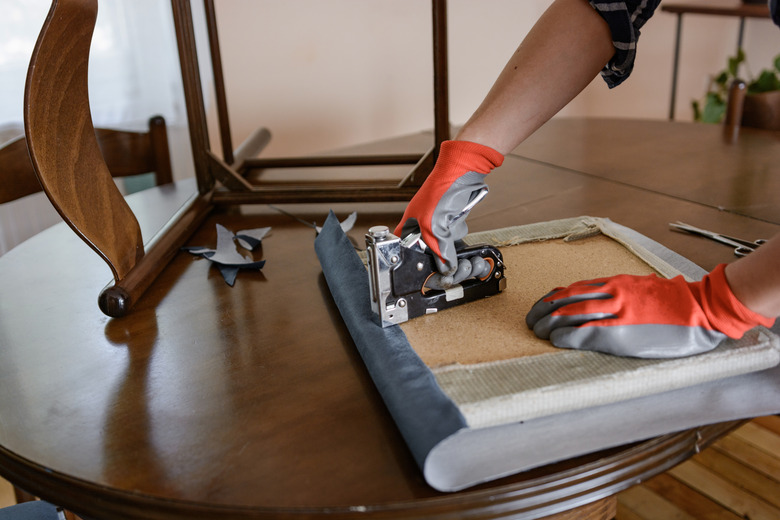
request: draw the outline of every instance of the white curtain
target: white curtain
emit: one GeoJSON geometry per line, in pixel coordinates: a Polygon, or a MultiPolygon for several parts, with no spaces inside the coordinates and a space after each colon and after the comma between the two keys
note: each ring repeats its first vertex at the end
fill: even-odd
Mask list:
{"type": "MultiPolygon", "coordinates": [[[[89,87],[92,116],[96,126],[131,129],[144,129],[149,116],[163,114],[170,128],[185,127],[186,118],[170,3],[166,0],[103,0],[99,2],[98,18],[92,43],[89,68],[89,87]]],[[[15,135],[21,135],[23,94],[26,73],[33,47],[51,4],[50,0],[0,0],[0,90],[0,145],[15,135]]],[[[45,198],[39,194],[0,206],[0,254],[39,231],[60,220],[45,198]]]]}
{"type": "MultiPolygon", "coordinates": [[[[143,126],[150,115],[159,113],[172,123],[183,116],[183,107],[180,102],[181,85],[170,4],[167,0],[104,0],[99,2],[98,17],[91,48],[89,71],[90,102],[94,121],[97,126],[143,126]]],[[[0,17],[0,123],[21,122],[24,81],[31,53],[41,27],[51,4],[50,0],[0,0],[4,16],[0,17]]]]}

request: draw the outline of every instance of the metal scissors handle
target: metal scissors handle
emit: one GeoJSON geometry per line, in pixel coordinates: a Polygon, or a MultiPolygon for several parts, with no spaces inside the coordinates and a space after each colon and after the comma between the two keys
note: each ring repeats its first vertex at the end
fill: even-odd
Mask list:
{"type": "Polygon", "coordinates": [[[714,232],[695,227],[678,221],[674,223],[670,223],[670,227],[679,231],[683,231],[702,236],[721,243],[735,247],[734,254],[740,257],[745,256],[753,251],[766,242],[765,238],[751,241],[729,236],[714,232]]]}

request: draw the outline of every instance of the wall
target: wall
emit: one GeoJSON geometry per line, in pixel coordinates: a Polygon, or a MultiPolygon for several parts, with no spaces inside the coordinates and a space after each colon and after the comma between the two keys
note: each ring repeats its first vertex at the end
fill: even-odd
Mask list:
{"type": "MultiPolygon", "coordinates": [[[[268,155],[307,153],[432,128],[430,2],[421,0],[329,0],[325,2],[310,0],[218,0],[217,10],[234,141],[237,145],[255,126],[267,126],[275,134],[268,155]]],[[[477,106],[515,48],[551,0],[449,0],[450,108],[452,124],[462,124],[477,106]]],[[[599,77],[559,115],[654,118],[668,117],[676,16],[659,10],[642,31],[636,68],[631,78],[617,89],[609,90],[599,77]]],[[[691,120],[690,99],[702,96],[710,74],[721,69],[736,46],[738,23],[736,19],[686,14],[684,20],[676,119],[691,120]]],[[[780,52],[780,31],[767,20],[747,20],[745,44],[755,71],[770,64],[772,57],[780,52]]]]}

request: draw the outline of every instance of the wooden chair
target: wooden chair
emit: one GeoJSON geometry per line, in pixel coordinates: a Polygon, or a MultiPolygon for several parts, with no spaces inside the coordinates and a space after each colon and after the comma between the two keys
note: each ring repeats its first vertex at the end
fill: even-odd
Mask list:
{"type": "Polygon", "coordinates": [[[232,152],[213,0],[204,0],[213,68],[223,152],[221,157],[211,152],[197,56],[190,0],[171,0],[187,111],[189,132],[198,190],[158,234],[147,244],[143,244],[138,222],[111,178],[109,166],[101,154],[91,120],[87,90],[87,69],[90,43],[97,13],[97,0],[54,0],[32,55],[25,91],[25,134],[34,169],[49,199],[66,222],[111,268],[114,281],[103,289],[98,299],[101,310],[110,317],[119,317],[126,314],[214,206],[274,203],[402,201],[410,199],[431,171],[440,142],[449,138],[446,44],[446,0],[431,0],[433,9],[434,85],[434,146],[425,154],[406,154],[395,156],[334,156],[274,159],[252,159],[268,139],[268,131],[260,131],[232,152]],[[247,174],[265,168],[402,164],[414,164],[410,173],[400,181],[360,181],[347,183],[335,179],[318,181],[305,185],[295,182],[265,184],[247,174]]]}
{"type": "MultiPolygon", "coordinates": [[[[148,132],[136,132],[97,128],[96,135],[101,152],[113,177],[122,177],[153,173],[156,185],[172,183],[172,173],[165,119],[161,116],[154,116],[148,120],[148,132]]],[[[0,204],[12,201],[41,191],[42,187],[35,173],[30,157],[26,138],[22,135],[0,147],[0,204]]]]}

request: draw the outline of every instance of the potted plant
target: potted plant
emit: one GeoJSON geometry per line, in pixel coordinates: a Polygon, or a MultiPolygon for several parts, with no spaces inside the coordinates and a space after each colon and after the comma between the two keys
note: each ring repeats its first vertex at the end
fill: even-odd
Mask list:
{"type": "MultiPolygon", "coordinates": [[[[742,124],[746,126],[757,126],[780,131],[780,54],[774,58],[773,68],[763,69],[757,77],[747,80],[747,93],[743,110],[742,124]]],[[[738,71],[745,58],[743,50],[739,49],[737,55],[728,59],[727,67],[712,78],[703,101],[695,100],[692,103],[694,114],[694,120],[709,123],[721,123],[726,111],[729,87],[734,80],[738,79],[738,71]]]]}

